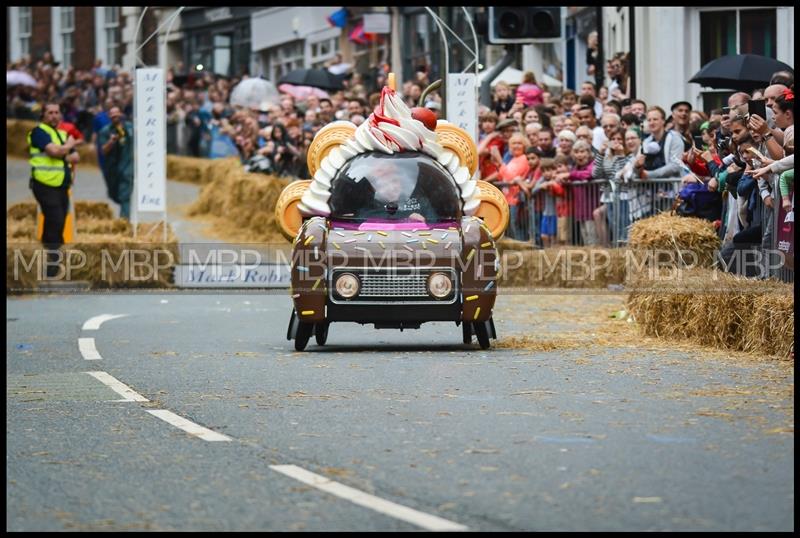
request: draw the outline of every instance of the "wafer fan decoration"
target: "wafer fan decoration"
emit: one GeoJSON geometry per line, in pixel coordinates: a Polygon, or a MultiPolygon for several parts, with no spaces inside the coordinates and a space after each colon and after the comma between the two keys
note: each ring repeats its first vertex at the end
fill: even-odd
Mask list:
{"type": "MultiPolygon", "coordinates": [[[[478,168],[478,153],[475,143],[466,131],[444,120],[436,121],[430,110],[417,107],[410,110],[395,91],[394,73],[389,73],[387,86],[382,89],[380,102],[368,119],[358,126],[348,121],[337,121],[327,125],[317,133],[308,151],[307,164],[313,179],[295,207],[304,217],[319,216],[327,217],[330,213],[329,200],[332,181],[349,160],[363,153],[377,151],[389,154],[405,152],[422,152],[435,159],[450,172],[460,191],[465,215],[475,215],[482,201],[486,199],[473,176],[478,168]]],[[[295,227],[287,224],[285,215],[277,215],[287,235],[294,235],[295,227]]],[[[441,85],[441,81],[437,81],[425,90],[424,95],[441,85]]],[[[291,195],[296,198],[298,189],[294,189],[291,195]]],[[[282,204],[284,212],[289,204],[282,204]]]]}

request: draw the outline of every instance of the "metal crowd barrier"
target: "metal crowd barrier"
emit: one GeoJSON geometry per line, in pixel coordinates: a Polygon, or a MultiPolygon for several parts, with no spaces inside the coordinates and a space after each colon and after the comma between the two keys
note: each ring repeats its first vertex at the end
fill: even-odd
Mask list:
{"type": "MultiPolygon", "coordinates": [[[[549,246],[602,246],[619,247],[627,244],[629,227],[636,221],[673,209],[681,184],[681,178],[666,178],[637,181],[623,185],[621,190],[619,184],[605,180],[596,180],[570,183],[564,186],[565,192],[563,197],[557,197],[541,190],[530,198],[520,191],[520,204],[511,212],[511,221],[505,236],[518,240],[530,242],[540,247],[549,246]],[[551,213],[556,217],[555,230],[552,241],[547,246],[542,239],[542,225],[548,233],[553,231],[552,223],[544,224],[542,217],[551,213]]],[[[778,251],[779,241],[777,230],[786,223],[780,221],[779,198],[776,193],[774,197],[774,210],[769,211],[758,195],[753,213],[762,225],[761,242],[748,247],[750,253],[762,260],[764,269],[759,275],[778,279],[793,284],[794,268],[780,263],[778,251]]],[[[723,193],[723,211],[720,238],[724,238],[726,218],[728,209],[727,195],[723,193]]],[[[745,274],[738,264],[731,264],[731,268],[734,272],[745,274]]]]}
{"type": "Polygon", "coordinates": [[[563,245],[578,246],[624,246],[628,239],[628,229],[633,222],[672,209],[680,186],[680,178],[668,178],[627,183],[621,191],[617,184],[604,179],[571,183],[564,186],[566,192],[562,198],[540,190],[530,198],[520,192],[521,202],[516,210],[512,210],[512,220],[506,235],[515,239],[532,242],[539,246],[546,246],[541,237],[542,217],[554,210],[556,214],[556,236],[551,246],[563,245]]]}

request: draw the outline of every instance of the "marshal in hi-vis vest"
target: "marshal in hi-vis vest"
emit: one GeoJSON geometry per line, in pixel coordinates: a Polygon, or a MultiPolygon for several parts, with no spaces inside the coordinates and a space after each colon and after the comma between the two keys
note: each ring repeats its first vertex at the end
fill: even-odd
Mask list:
{"type": "MultiPolygon", "coordinates": [[[[29,162],[32,168],[32,178],[45,185],[52,187],[58,187],[62,185],[65,179],[65,167],[68,166],[64,159],[51,157],[31,144],[31,131],[27,136],[27,140],[29,148],[30,156],[29,162]]],[[[68,133],[62,130],[57,131],[45,123],[41,123],[37,126],[50,135],[52,143],[62,146],[67,139],[68,133]]]]}

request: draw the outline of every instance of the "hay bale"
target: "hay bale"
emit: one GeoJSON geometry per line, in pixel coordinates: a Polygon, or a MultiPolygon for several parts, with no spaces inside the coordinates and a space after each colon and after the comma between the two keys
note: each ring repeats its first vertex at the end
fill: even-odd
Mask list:
{"type": "Polygon", "coordinates": [[[755,280],[709,269],[696,268],[690,270],[665,272],[652,278],[642,276],[631,282],[631,292],[626,302],[628,311],[632,314],[639,330],[646,335],[727,349],[787,358],[794,336],[793,286],[775,281],[755,280]]]}
{"type": "MultiPolygon", "coordinates": [[[[173,276],[175,264],[180,260],[177,238],[169,227],[167,241],[163,242],[163,228],[142,222],[137,229],[138,235],[135,240],[130,233],[102,234],[78,233],[75,242],[64,246],[62,251],[71,256],[73,269],[70,275],[70,281],[87,281],[92,289],[119,288],[165,288],[174,286],[173,276]],[[80,263],[83,254],[86,264],[80,263]]],[[[11,293],[29,291],[39,286],[39,265],[29,263],[41,254],[40,245],[36,243],[17,241],[7,241],[7,290],[11,293]]]]}
{"type": "Polygon", "coordinates": [[[77,220],[77,228],[76,233],[79,235],[105,235],[107,234],[116,235],[120,234],[125,235],[132,235],[132,226],[130,222],[125,219],[99,219],[90,217],[77,220]]]}
{"type": "Polygon", "coordinates": [[[15,204],[14,204],[7,209],[7,219],[16,220],[35,219],[37,212],[37,202],[20,202],[15,204]]]}
{"type": "Polygon", "coordinates": [[[624,282],[626,265],[624,249],[610,249],[595,247],[572,247],[519,250],[518,245],[512,244],[510,250],[508,241],[499,241],[498,247],[501,258],[501,270],[498,284],[507,287],[523,287],[600,288],[604,289],[613,284],[620,284],[624,282]]]}
{"type": "Polygon", "coordinates": [[[37,121],[25,120],[7,119],[7,155],[28,159],[29,153],[27,139],[27,135],[32,129],[38,125],[37,121]]]}
{"type": "Polygon", "coordinates": [[[210,171],[215,165],[217,173],[220,167],[224,169],[231,168],[235,165],[241,166],[237,158],[219,159],[210,159],[171,155],[167,155],[167,177],[173,180],[195,184],[202,185],[209,183],[211,179],[210,171]]]}
{"type": "Polygon", "coordinates": [[[75,218],[78,223],[84,219],[89,219],[110,220],[114,218],[112,209],[108,203],[104,202],[80,200],[74,202],[75,210],[75,218]]]}
{"type": "Polygon", "coordinates": [[[666,212],[655,216],[637,221],[631,226],[628,245],[632,249],[642,251],[662,251],[674,253],[675,264],[683,264],[682,259],[686,265],[704,267],[711,267],[715,260],[715,256],[721,245],[720,240],[713,226],[709,221],[699,218],[675,216],[666,212]]]}
{"type": "Polygon", "coordinates": [[[217,177],[204,187],[195,203],[189,209],[189,215],[196,216],[211,215],[224,218],[230,223],[230,231],[235,231],[238,236],[254,242],[285,242],[276,221],[274,213],[277,200],[284,187],[289,184],[289,180],[268,175],[247,173],[239,167],[217,177]]]}

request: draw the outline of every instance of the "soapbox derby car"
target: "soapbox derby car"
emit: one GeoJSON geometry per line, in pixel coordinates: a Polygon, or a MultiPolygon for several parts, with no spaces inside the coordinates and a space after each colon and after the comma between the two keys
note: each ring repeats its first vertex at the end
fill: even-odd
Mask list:
{"type": "MultiPolygon", "coordinates": [[[[459,185],[447,165],[423,152],[384,153],[370,150],[351,157],[334,170],[327,166],[330,187],[323,194],[330,212],[323,216],[304,216],[300,209],[309,189],[314,190],[313,180],[297,181],[286,187],[277,202],[276,217],[287,239],[293,240],[290,290],[294,304],[286,336],[299,351],[304,350],[313,333],[319,346],[325,344],[331,322],[354,322],[382,328],[412,329],[430,321],[449,321],[462,326],[463,343],[471,343],[473,334],[484,350],[496,336],[492,313],[496,297],[499,262],[495,241],[501,237],[508,225],[509,209],[503,194],[490,183],[472,180],[459,185]],[[471,217],[465,214],[465,200],[475,198],[471,217]]],[[[477,166],[477,150],[473,142],[466,152],[460,147],[460,156],[472,176],[477,166]]],[[[327,154],[312,143],[308,156],[310,170],[316,171],[327,154]]],[[[441,129],[452,134],[457,128],[461,146],[472,138],[450,123],[441,129]]]]}

